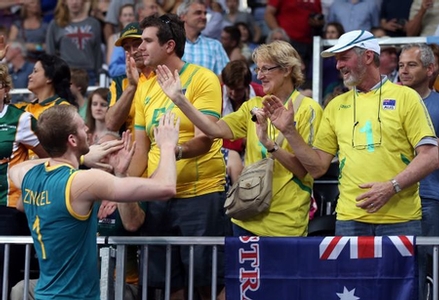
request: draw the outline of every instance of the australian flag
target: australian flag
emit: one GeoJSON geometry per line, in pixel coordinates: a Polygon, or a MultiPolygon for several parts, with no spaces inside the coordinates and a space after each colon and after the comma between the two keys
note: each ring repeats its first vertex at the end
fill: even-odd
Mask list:
{"type": "Polygon", "coordinates": [[[415,260],[415,245],[413,236],[396,236],[366,237],[359,237],[318,237],[296,238],[242,237],[236,237],[226,238],[226,292],[228,300],[314,300],[318,299],[335,300],[417,300],[417,268],[415,260]]]}

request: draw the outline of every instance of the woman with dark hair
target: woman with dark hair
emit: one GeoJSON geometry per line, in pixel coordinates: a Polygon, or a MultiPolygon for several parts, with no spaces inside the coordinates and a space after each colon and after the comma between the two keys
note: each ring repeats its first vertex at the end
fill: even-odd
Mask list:
{"type": "Polygon", "coordinates": [[[254,39],[251,31],[247,24],[243,22],[238,22],[234,25],[240,30],[241,36],[241,42],[242,46],[241,50],[242,54],[246,57],[247,60],[249,65],[253,64],[251,57],[252,53],[256,48],[258,45],[257,43],[253,42],[254,39]]]}
{"type": "Polygon", "coordinates": [[[337,22],[330,22],[325,25],[325,28],[323,32],[323,38],[326,39],[337,39],[342,35],[346,32],[345,31],[342,24],[341,24],[337,22]]]}
{"type": "Polygon", "coordinates": [[[28,88],[31,92],[35,94],[37,98],[34,102],[16,105],[19,107],[25,106],[25,110],[31,113],[37,119],[42,112],[53,105],[64,104],[71,104],[76,105],[74,97],[70,90],[71,78],[70,68],[64,60],[54,55],[46,54],[42,54],[39,58],[34,67],[33,72],[29,75],[28,88]]]}
{"type": "MultiPolygon", "coordinates": [[[[54,55],[42,54],[39,58],[34,67],[33,72],[29,75],[28,88],[32,93],[36,95],[37,99],[30,103],[19,103],[14,105],[32,114],[37,120],[43,111],[55,105],[64,104],[71,104],[77,106],[75,99],[70,89],[70,83],[71,79],[70,70],[67,64],[60,58],[54,55]]],[[[38,155],[31,151],[30,150],[29,156],[33,159],[38,155]]]]}
{"type": "MultiPolygon", "coordinates": [[[[29,149],[32,149],[39,157],[47,157],[47,154],[42,147],[34,131],[36,121],[30,113],[22,111],[9,103],[11,97],[9,93],[12,87],[12,78],[8,72],[8,68],[6,64],[0,64],[0,176],[0,236],[26,236],[30,235],[26,219],[25,214],[16,209],[16,204],[21,195],[21,191],[10,181],[8,170],[15,165],[28,159],[29,149]]],[[[23,274],[21,271],[24,267],[25,248],[21,245],[12,245],[9,258],[9,272],[8,276],[9,282],[9,287],[2,287],[3,271],[0,272],[0,291],[4,288],[10,288],[23,278],[23,274]]],[[[0,61],[6,54],[3,36],[0,36],[0,61]]],[[[0,245],[0,270],[3,270],[3,265],[4,245],[0,245]]]]}

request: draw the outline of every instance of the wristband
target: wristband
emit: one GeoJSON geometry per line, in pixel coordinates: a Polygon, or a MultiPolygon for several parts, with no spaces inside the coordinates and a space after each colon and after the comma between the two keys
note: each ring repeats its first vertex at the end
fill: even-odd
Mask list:
{"type": "Polygon", "coordinates": [[[85,161],[84,155],[81,155],[79,160],[79,164],[82,165],[84,165],[84,161],[85,161]]]}
{"type": "Polygon", "coordinates": [[[43,48],[41,44],[36,44],[35,47],[36,51],[42,52],[43,50],[43,48]]]}

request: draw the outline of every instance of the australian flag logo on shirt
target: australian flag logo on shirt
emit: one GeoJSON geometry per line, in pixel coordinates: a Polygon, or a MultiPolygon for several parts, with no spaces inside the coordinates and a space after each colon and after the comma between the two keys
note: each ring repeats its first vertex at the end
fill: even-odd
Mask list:
{"type": "Polygon", "coordinates": [[[394,99],[384,99],[382,103],[383,110],[395,110],[396,106],[396,100],[394,99]]]}

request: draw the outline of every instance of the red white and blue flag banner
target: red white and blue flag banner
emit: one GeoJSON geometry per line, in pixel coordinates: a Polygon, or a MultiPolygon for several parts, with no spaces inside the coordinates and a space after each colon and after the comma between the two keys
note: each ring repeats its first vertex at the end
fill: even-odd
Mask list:
{"type": "Polygon", "coordinates": [[[413,236],[351,237],[340,237],[275,238],[263,237],[234,237],[226,238],[225,252],[226,256],[225,277],[227,300],[286,300],[290,299],[307,300],[323,299],[328,300],[416,300],[418,295],[417,268],[415,252],[415,240],[413,236]]]}

